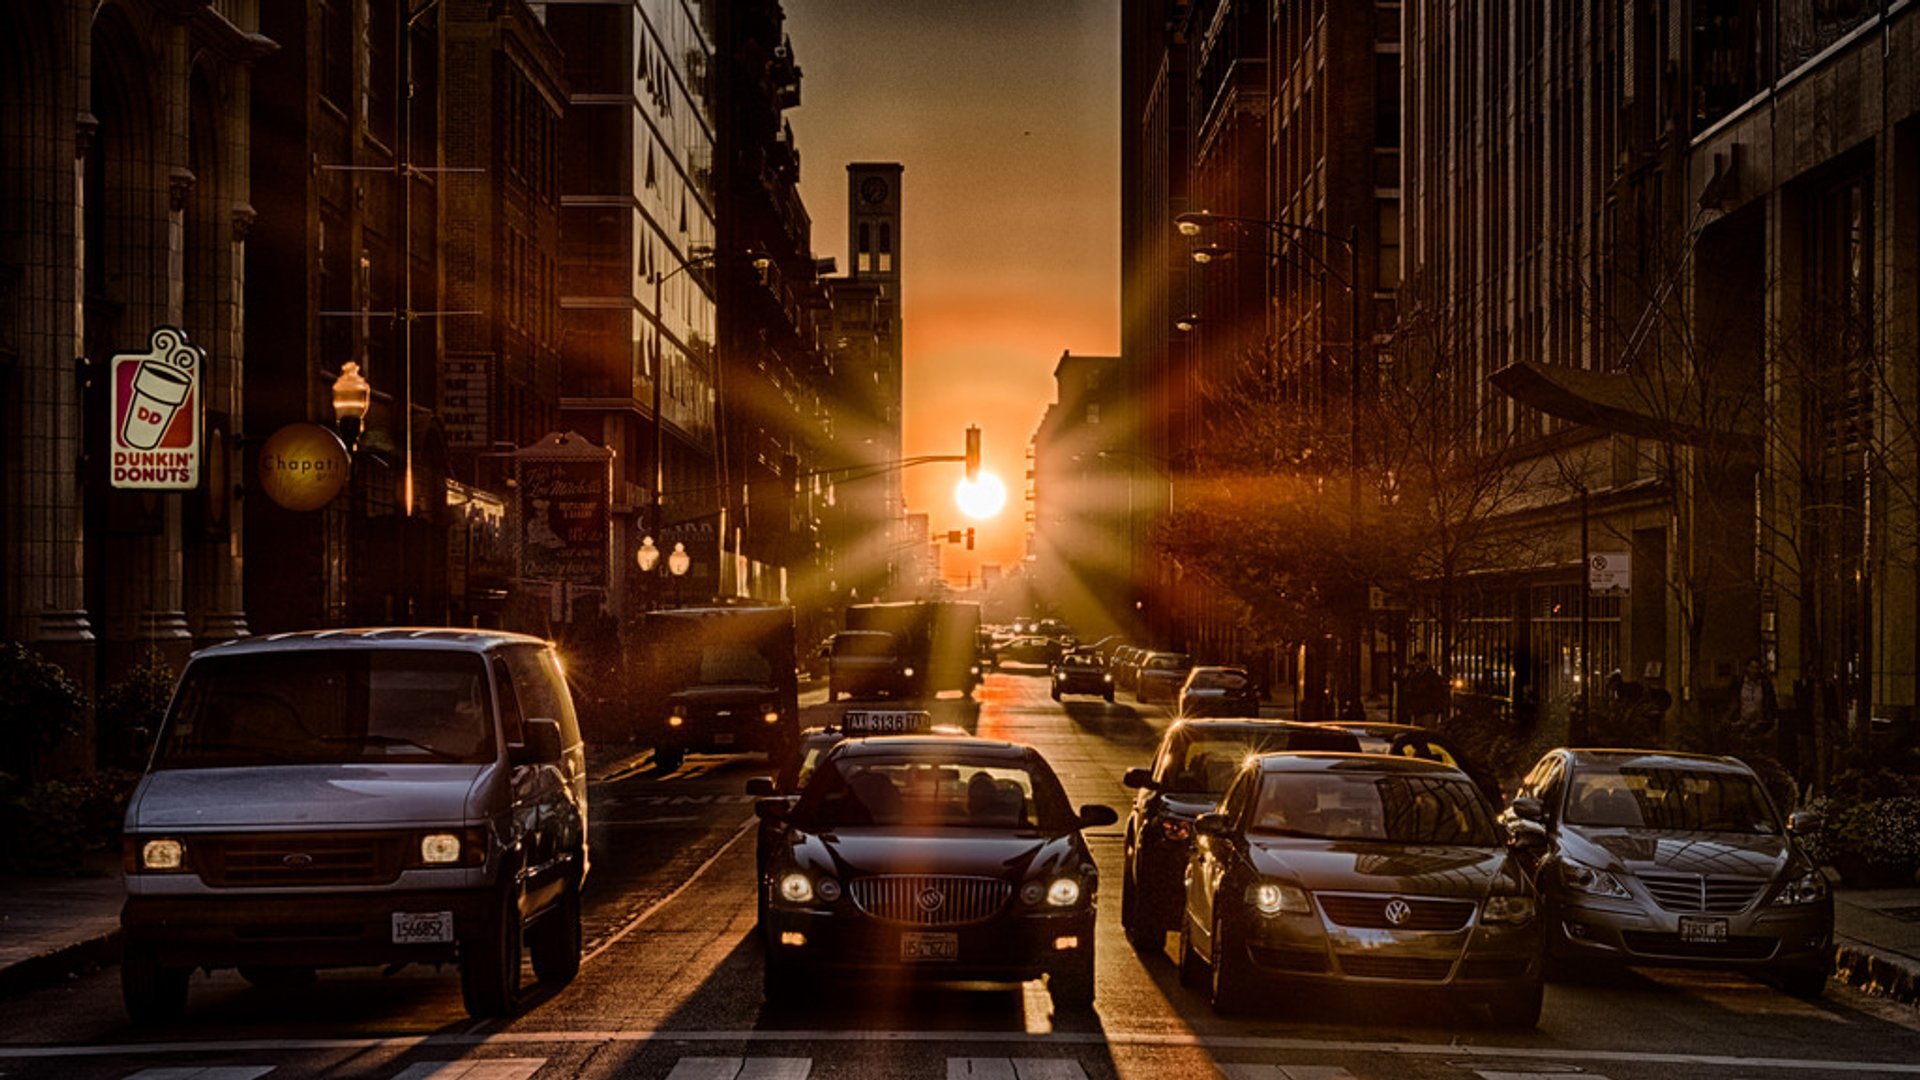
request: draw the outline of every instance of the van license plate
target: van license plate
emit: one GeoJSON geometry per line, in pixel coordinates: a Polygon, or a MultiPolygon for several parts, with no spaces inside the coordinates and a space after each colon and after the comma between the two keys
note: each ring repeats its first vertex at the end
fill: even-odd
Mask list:
{"type": "Polygon", "coordinates": [[[930,933],[908,932],[903,934],[901,942],[901,960],[906,961],[947,961],[958,960],[958,935],[954,933],[930,933]]]}
{"type": "Polygon", "coordinates": [[[1681,917],[1679,921],[1679,938],[1683,943],[1696,944],[1725,944],[1728,940],[1728,920],[1723,918],[1681,917]]]}
{"type": "Polygon", "coordinates": [[[435,912],[392,912],[392,943],[399,944],[448,943],[454,941],[453,918],[451,911],[435,912]]]}
{"type": "Polygon", "coordinates": [[[730,745],[734,743],[736,738],[735,734],[731,732],[718,732],[714,734],[714,742],[719,745],[730,745]]]}

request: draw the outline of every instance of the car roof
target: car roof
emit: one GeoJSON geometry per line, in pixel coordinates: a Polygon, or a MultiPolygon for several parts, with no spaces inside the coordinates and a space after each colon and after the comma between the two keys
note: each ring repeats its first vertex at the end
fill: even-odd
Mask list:
{"type": "Polygon", "coordinates": [[[1010,760],[1024,759],[1038,752],[1028,745],[967,735],[916,734],[904,735],[865,736],[843,740],[832,751],[840,757],[894,756],[904,751],[950,749],[960,749],[972,755],[1000,756],[1010,760]]]}
{"type": "Polygon", "coordinates": [[[499,630],[435,627],[371,627],[278,633],[245,637],[211,645],[194,653],[195,657],[227,656],[320,649],[454,649],[478,652],[508,644],[545,646],[549,643],[542,638],[499,630]]]}
{"type": "Polygon", "coordinates": [[[1734,758],[1661,750],[1588,748],[1560,748],[1559,752],[1565,753],[1575,766],[1586,765],[1631,765],[1647,767],[1703,768],[1731,773],[1752,773],[1750,767],[1734,758]]]}
{"type": "Polygon", "coordinates": [[[1378,721],[1322,721],[1318,726],[1377,736],[1390,736],[1406,733],[1416,733],[1424,735],[1438,735],[1433,729],[1417,725],[1378,721]]]}
{"type": "Polygon", "coordinates": [[[1365,772],[1388,773],[1444,773],[1466,775],[1458,768],[1430,760],[1383,754],[1366,754],[1303,751],[1259,755],[1262,772],[1365,772]]]}
{"type": "Polygon", "coordinates": [[[1210,665],[1195,665],[1189,669],[1192,674],[1206,674],[1211,673],[1234,674],[1245,676],[1249,673],[1245,668],[1234,666],[1210,665]]]}

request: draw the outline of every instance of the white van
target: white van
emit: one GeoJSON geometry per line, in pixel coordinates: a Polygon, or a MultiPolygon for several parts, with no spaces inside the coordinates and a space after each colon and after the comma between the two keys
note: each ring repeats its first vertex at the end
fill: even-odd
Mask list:
{"type": "Polygon", "coordinates": [[[195,654],[183,672],[146,773],[130,801],[123,834],[128,897],[123,912],[123,997],[135,1021],[169,1020],[185,1007],[189,976],[197,968],[235,967],[253,983],[303,981],[319,967],[456,962],[467,1008],[475,1017],[510,1014],[518,1000],[523,947],[541,983],[569,982],[581,962],[580,896],[588,871],[586,767],[577,720],[558,658],[545,640],[502,632],[446,629],[366,629],[271,635],[216,645],[195,654]]]}

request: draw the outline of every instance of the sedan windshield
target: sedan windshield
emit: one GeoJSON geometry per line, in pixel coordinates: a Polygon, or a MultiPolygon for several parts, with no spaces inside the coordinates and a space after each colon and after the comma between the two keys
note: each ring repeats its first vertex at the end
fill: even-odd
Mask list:
{"type": "Polygon", "coordinates": [[[483,658],[463,651],[343,649],[319,649],[203,659],[190,666],[160,740],[156,768],[303,763],[352,763],[483,762],[493,760],[496,746],[483,658]]]}
{"type": "Polygon", "coordinates": [[[1188,686],[1189,690],[1241,690],[1248,686],[1248,678],[1244,673],[1228,670],[1199,670],[1192,673],[1188,686]]]}
{"type": "Polygon", "coordinates": [[[1580,767],[1574,774],[1565,820],[1572,824],[1599,827],[1642,828],[1660,830],[1775,834],[1780,830],[1757,781],[1745,774],[1671,767],[1594,765],[1580,767]]]}
{"type": "Polygon", "coordinates": [[[823,831],[838,827],[893,826],[1065,832],[1074,828],[1075,819],[1060,783],[1043,764],[1026,763],[1000,755],[969,755],[962,747],[896,755],[844,757],[814,773],[793,816],[804,827],[823,831]]]}
{"type": "Polygon", "coordinates": [[[1498,847],[1503,841],[1483,796],[1467,778],[1443,774],[1399,774],[1274,772],[1264,777],[1249,832],[1291,837],[1349,841],[1498,847]]]}

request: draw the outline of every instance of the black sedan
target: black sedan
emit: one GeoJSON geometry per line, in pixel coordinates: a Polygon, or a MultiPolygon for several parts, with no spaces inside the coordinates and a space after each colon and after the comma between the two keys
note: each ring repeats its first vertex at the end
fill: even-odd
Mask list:
{"type": "Polygon", "coordinates": [[[1259,717],[1262,694],[1244,667],[1196,666],[1191,669],[1176,695],[1176,714],[1182,717],[1259,717]]]}
{"type": "Polygon", "coordinates": [[[1090,804],[1073,810],[1054,772],[1032,747],[963,736],[927,736],[845,740],[831,749],[794,800],[762,799],[755,811],[784,830],[758,883],[768,902],[762,931],[765,947],[765,992],[769,1001],[790,1001],[807,994],[815,974],[829,971],[914,980],[1019,982],[1045,975],[1057,1007],[1084,1007],[1093,1001],[1097,869],[1080,830],[1116,822],[1112,808],[1090,804]]]}
{"type": "Polygon", "coordinates": [[[1076,651],[1064,655],[1052,666],[1050,696],[1056,701],[1069,694],[1098,696],[1111,703],[1115,698],[1112,677],[1096,654],[1076,651]]]}
{"type": "Polygon", "coordinates": [[[1435,762],[1373,755],[1279,754],[1252,759],[1235,775],[1218,809],[1195,820],[1196,841],[1186,875],[1186,903],[1180,934],[1180,978],[1186,986],[1206,982],[1217,1011],[1235,1011],[1287,999],[1261,993],[1269,983],[1440,991],[1489,1005],[1497,1023],[1522,1027],[1537,1025],[1542,1003],[1542,937],[1536,893],[1481,793],[1463,773],[1435,762]]]}
{"type": "Polygon", "coordinates": [[[1194,819],[1213,808],[1244,761],[1258,754],[1287,751],[1360,752],[1360,745],[1353,735],[1316,725],[1252,719],[1181,721],[1168,729],[1150,767],[1127,771],[1122,783],[1137,790],[1125,832],[1121,918],[1126,937],[1139,950],[1157,953],[1164,949],[1166,934],[1178,928],[1183,899],[1182,877],[1188,863],[1194,819]]]}

